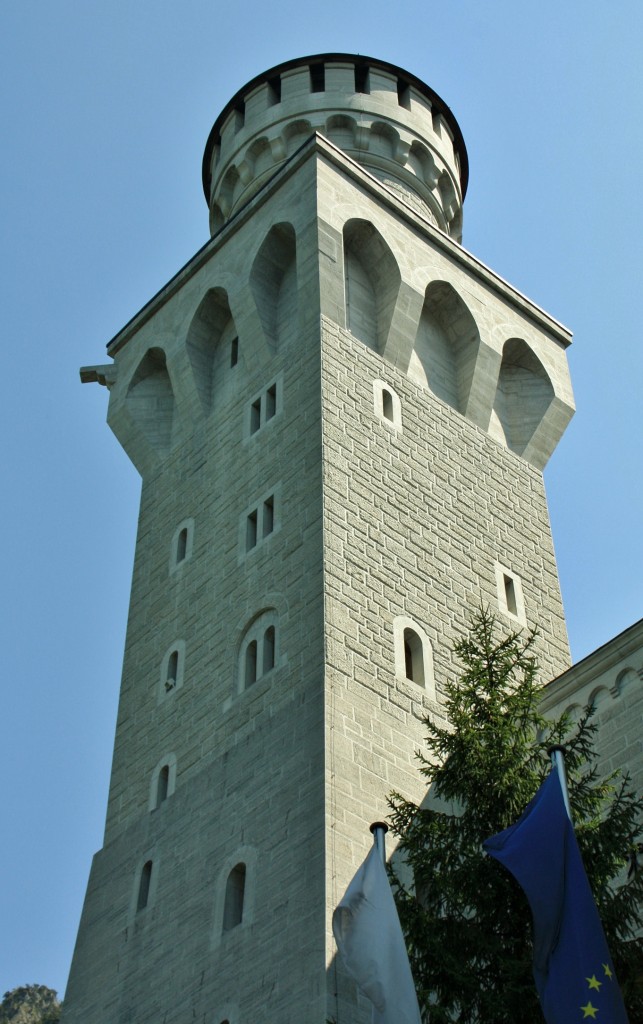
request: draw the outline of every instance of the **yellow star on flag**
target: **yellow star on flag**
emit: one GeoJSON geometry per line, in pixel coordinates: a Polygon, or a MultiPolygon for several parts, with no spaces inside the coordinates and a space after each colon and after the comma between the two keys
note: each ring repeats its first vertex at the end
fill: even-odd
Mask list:
{"type": "Polygon", "coordinates": [[[583,1012],[583,1019],[590,1017],[595,1019],[598,1009],[594,1007],[589,1001],[585,1006],[581,1006],[580,1008],[583,1012]]]}
{"type": "Polygon", "coordinates": [[[602,982],[597,979],[593,974],[591,978],[586,978],[590,989],[594,989],[599,992],[602,982]]]}
{"type": "Polygon", "coordinates": [[[611,979],[612,977],[612,972],[608,964],[603,964],[603,966],[604,972],[607,978],[611,979]]]}

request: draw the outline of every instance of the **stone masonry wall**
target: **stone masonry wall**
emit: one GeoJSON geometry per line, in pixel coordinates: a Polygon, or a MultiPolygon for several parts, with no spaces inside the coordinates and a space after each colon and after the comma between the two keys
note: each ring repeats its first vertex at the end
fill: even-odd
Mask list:
{"type": "MultiPolygon", "coordinates": [[[[482,603],[497,615],[500,626],[511,630],[517,623],[499,607],[495,568],[496,560],[514,568],[522,578],[527,625],[540,627],[537,651],[543,681],[568,665],[568,649],[541,474],[368,349],[338,325],[325,321],[323,331],[325,624],[327,651],[326,696],[326,769],[328,809],[327,911],[329,918],[348,881],[370,846],[369,823],[387,817],[387,797],[393,790],[419,802],[425,794],[414,754],[423,742],[425,715],[440,716],[440,696],[445,680],[457,673],[451,647],[482,603]],[[433,650],[436,699],[396,671],[394,618],[411,617],[429,636],[433,650]],[[375,411],[372,382],[379,377],[391,385],[401,399],[402,430],[393,430],[375,411]]],[[[355,1017],[355,989],[334,959],[333,941],[328,936],[329,1016],[367,1022],[369,1009],[362,1004],[361,1016],[355,1017]]]]}

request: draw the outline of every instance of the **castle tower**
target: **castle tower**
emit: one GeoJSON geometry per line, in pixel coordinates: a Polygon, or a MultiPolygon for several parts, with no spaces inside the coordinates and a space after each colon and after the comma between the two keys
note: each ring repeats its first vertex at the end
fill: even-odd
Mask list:
{"type": "Polygon", "coordinates": [[[444,102],[421,81],[384,61],[329,53],[283,64],[254,79],[231,100],[214,125],[204,155],[204,183],[213,237],[108,345],[110,365],[84,368],[81,378],[110,387],[108,422],[144,479],[104,845],[94,858],[65,1004],[64,1024],[206,1024],[367,1022],[370,1013],[335,959],[330,914],[371,842],[368,824],[386,815],[391,790],[419,800],[424,795],[414,760],[427,714],[440,716],[443,685],[453,669],[452,645],[482,601],[508,626],[539,624],[538,654],[545,679],[568,668],[569,654],[541,472],[573,411],[564,328],[466,251],[460,243],[468,158],[458,125],[444,102]]]}

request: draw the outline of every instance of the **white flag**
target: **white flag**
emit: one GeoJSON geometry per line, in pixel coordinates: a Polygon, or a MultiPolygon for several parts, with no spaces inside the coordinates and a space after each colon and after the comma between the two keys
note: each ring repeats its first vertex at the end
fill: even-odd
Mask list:
{"type": "Polygon", "coordinates": [[[403,936],[393,896],[380,852],[375,844],[349,885],[343,898],[334,912],[332,924],[336,942],[347,970],[373,1004],[373,1024],[421,1024],[420,1013],[403,936]]]}

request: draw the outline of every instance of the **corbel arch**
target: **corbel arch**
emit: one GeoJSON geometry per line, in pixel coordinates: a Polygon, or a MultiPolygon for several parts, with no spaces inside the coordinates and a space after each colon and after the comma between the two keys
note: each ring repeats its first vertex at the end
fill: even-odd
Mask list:
{"type": "Polygon", "coordinates": [[[209,413],[213,406],[216,394],[222,390],[230,379],[229,370],[233,368],[230,350],[236,337],[238,351],[238,337],[228,298],[227,292],[222,287],[215,287],[208,290],[197,307],[189,327],[186,342],[186,346],[195,385],[204,414],[209,413]]]}
{"type": "Polygon", "coordinates": [[[351,150],[355,148],[355,134],[357,125],[355,119],[344,114],[332,114],[326,121],[324,129],[324,133],[335,145],[344,150],[351,150]]]}
{"type": "Polygon", "coordinates": [[[266,339],[272,349],[297,329],[298,317],[298,299],[295,231],[291,223],[283,222],[273,226],[266,235],[255,257],[250,274],[250,286],[266,339]]]}
{"type": "Polygon", "coordinates": [[[396,260],[388,244],[370,221],[354,218],[345,222],[343,230],[346,326],[351,333],[371,349],[382,354],[386,345],[401,284],[401,274],[396,260]]]}
{"type": "Polygon", "coordinates": [[[480,343],[480,334],[473,315],[454,287],[444,280],[431,281],[425,291],[424,302],[408,371],[410,377],[426,387],[442,400],[463,414],[467,413],[480,343]]]}
{"type": "Polygon", "coordinates": [[[176,407],[173,387],[168,369],[165,351],[160,346],[148,349],[140,361],[127,387],[126,404],[130,415],[152,448],[159,454],[166,454],[171,446],[176,407]]]}
{"type": "Polygon", "coordinates": [[[545,367],[529,345],[522,338],[512,337],[504,343],[496,391],[489,426],[489,433],[519,455],[524,455],[545,416],[554,398],[554,388],[545,367]]]}

